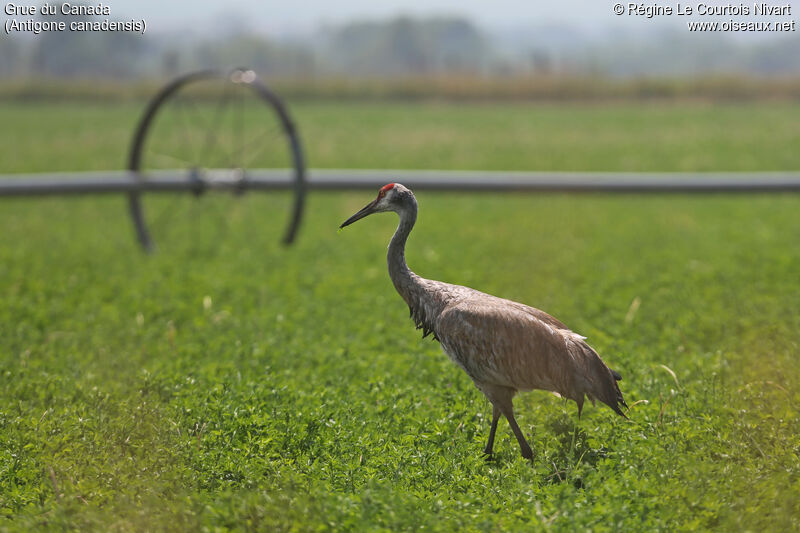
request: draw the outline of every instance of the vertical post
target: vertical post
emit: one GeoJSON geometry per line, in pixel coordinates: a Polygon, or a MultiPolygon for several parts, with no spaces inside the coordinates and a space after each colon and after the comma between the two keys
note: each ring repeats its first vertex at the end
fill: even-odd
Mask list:
{"type": "Polygon", "coordinates": [[[134,224],[135,229],[138,242],[142,248],[147,253],[152,253],[154,249],[153,243],[146,225],[143,215],[139,192],[131,192],[128,199],[129,207],[129,211],[134,224]]]}

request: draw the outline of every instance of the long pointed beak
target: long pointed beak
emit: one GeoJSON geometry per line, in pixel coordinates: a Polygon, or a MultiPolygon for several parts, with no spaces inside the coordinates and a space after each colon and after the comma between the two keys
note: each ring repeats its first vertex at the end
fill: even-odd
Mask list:
{"type": "Polygon", "coordinates": [[[340,225],[340,229],[353,223],[375,212],[374,209],[377,204],[377,199],[370,203],[353,215],[340,225]]]}

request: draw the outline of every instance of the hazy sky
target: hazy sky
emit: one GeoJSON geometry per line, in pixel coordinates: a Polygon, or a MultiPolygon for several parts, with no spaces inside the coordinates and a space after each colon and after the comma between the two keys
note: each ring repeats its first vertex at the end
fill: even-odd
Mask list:
{"type": "MultiPolygon", "coordinates": [[[[382,18],[399,14],[423,15],[444,14],[465,15],[485,27],[492,28],[538,25],[545,23],[555,23],[590,28],[608,29],[618,26],[644,30],[660,22],[670,22],[678,26],[683,24],[683,19],[675,16],[652,18],[625,15],[617,16],[612,12],[617,0],[556,0],[552,1],[516,0],[309,0],[288,1],[238,0],[213,1],[208,0],[109,0],[106,4],[111,6],[113,15],[121,17],[145,18],[154,30],[166,29],[187,25],[207,24],[211,21],[240,18],[265,31],[281,33],[312,30],[322,23],[335,23],[353,19],[382,18]]],[[[681,4],[739,5],[739,0],[682,0],[681,4]]],[[[659,0],[646,3],[675,7],[679,0],[659,0]]],[[[773,0],[775,5],[796,4],[796,0],[773,0]]],[[[743,2],[752,8],[752,2],[743,2]]]]}
{"type": "MultiPolygon", "coordinates": [[[[169,32],[186,28],[202,33],[228,29],[243,24],[256,31],[279,36],[309,33],[323,24],[333,24],[356,19],[380,19],[402,14],[419,16],[440,15],[455,15],[466,16],[481,27],[491,31],[529,28],[544,25],[571,26],[584,32],[604,33],[620,30],[647,34],[651,29],[668,28],[686,31],[686,19],[713,20],[707,17],[666,16],[651,18],[640,16],[614,14],[613,7],[619,1],[627,7],[625,0],[383,0],[276,0],[106,0],[105,5],[111,6],[113,17],[119,19],[134,18],[147,20],[149,33],[169,32]]],[[[695,7],[702,3],[710,5],[746,5],[752,10],[754,0],[645,0],[646,4],[676,7],[678,3],[695,7]]],[[[774,36],[797,37],[799,30],[789,33],[754,33],[750,32],[716,33],[720,38],[762,38],[774,36]]],[[[767,0],[771,5],[791,5],[791,16],[771,19],[782,21],[800,19],[800,0],[767,0]]],[[[744,19],[757,20],[753,17],[722,16],[716,20],[744,19]]]]}
{"type": "Polygon", "coordinates": [[[583,26],[594,24],[611,24],[616,18],[611,11],[614,2],[599,0],[524,1],[516,0],[338,0],[261,1],[257,0],[229,0],[222,2],[202,0],[111,0],[105,3],[111,6],[114,14],[121,17],[145,18],[155,29],[179,26],[188,23],[207,22],[221,16],[243,17],[256,26],[263,27],[268,31],[307,31],[323,23],[333,23],[360,18],[380,18],[400,14],[424,15],[439,14],[454,14],[465,15],[485,26],[525,25],[547,21],[568,22],[583,26]]]}

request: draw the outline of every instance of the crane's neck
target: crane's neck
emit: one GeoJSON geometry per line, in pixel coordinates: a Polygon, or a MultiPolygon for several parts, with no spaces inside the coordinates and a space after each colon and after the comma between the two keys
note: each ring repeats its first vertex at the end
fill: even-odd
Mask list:
{"type": "Polygon", "coordinates": [[[397,291],[408,305],[411,316],[417,328],[423,330],[423,338],[432,332],[438,340],[434,327],[435,319],[441,311],[445,302],[440,291],[435,291],[434,282],[421,278],[409,269],[406,263],[404,251],[407,239],[415,223],[417,215],[417,205],[413,198],[406,208],[398,212],[400,219],[397,229],[389,245],[387,260],[390,277],[397,291]]]}
{"type": "Polygon", "coordinates": [[[408,268],[405,258],[405,246],[409,235],[416,221],[417,215],[417,207],[416,202],[409,202],[405,208],[398,212],[399,218],[399,224],[391,240],[388,250],[387,259],[389,274],[395,287],[408,304],[407,294],[409,289],[413,289],[418,283],[419,278],[408,268]]]}

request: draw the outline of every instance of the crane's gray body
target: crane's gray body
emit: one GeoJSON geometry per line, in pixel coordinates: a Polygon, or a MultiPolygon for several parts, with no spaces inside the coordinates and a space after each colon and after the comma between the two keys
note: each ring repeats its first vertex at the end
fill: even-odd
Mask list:
{"type": "Polygon", "coordinates": [[[422,278],[411,271],[406,264],[404,253],[406,241],[416,221],[417,203],[412,192],[400,184],[395,184],[373,202],[345,222],[343,226],[374,212],[396,211],[400,218],[398,227],[390,243],[387,258],[390,277],[397,291],[407,303],[416,326],[423,331],[423,336],[433,334],[449,357],[465,371],[494,406],[493,423],[487,453],[491,451],[497,420],[501,413],[506,416],[520,443],[524,457],[533,455],[513,418],[512,398],[518,390],[543,389],[576,401],[580,412],[585,396],[602,401],[623,417],[619,404],[626,405],[617,384],[619,375],[608,368],[582,337],[568,329],[564,324],[541,310],[465,287],[422,278]]]}

